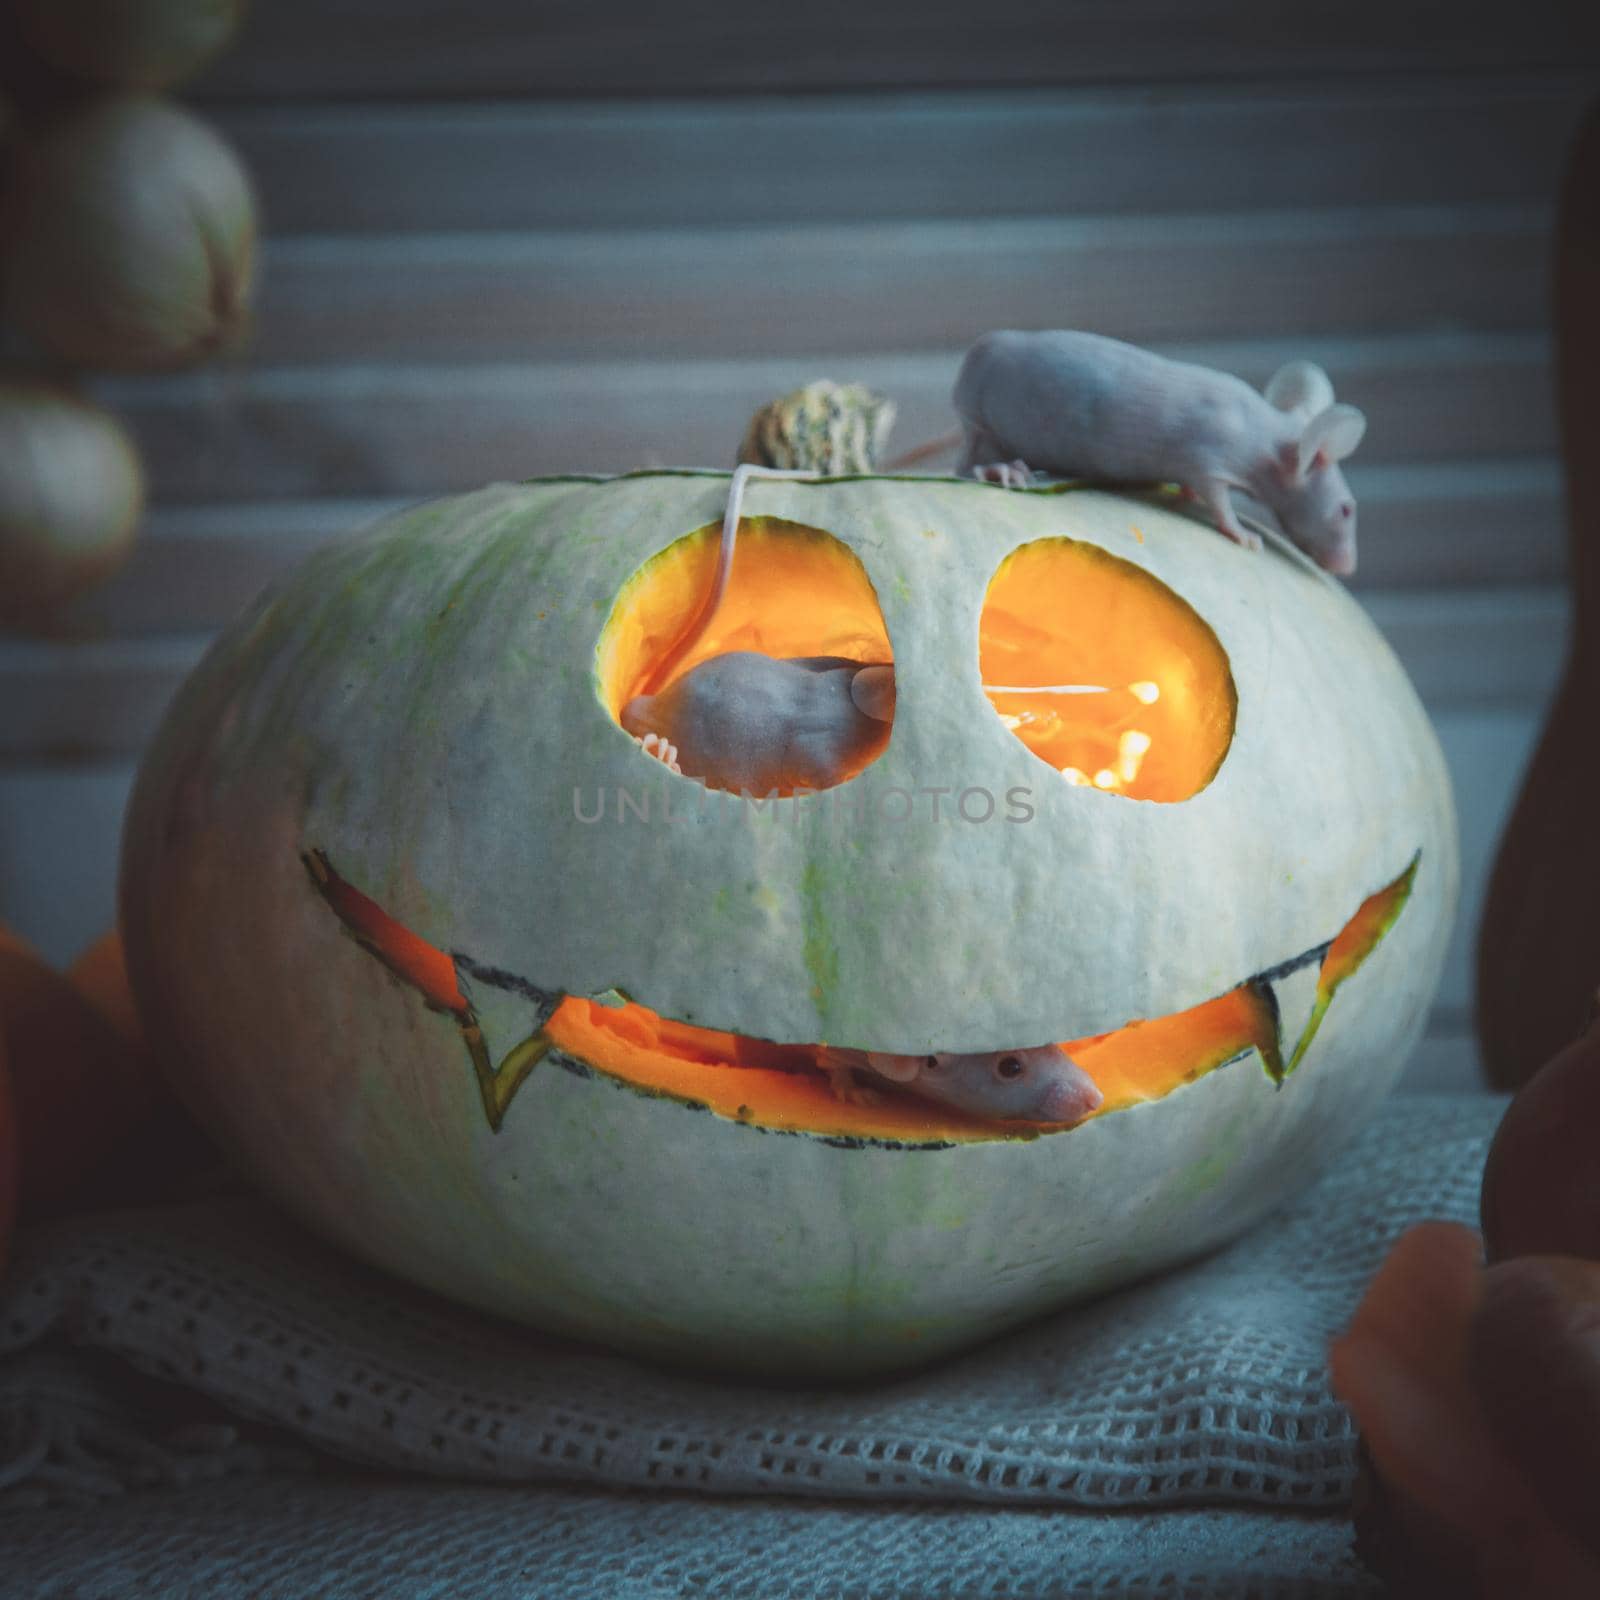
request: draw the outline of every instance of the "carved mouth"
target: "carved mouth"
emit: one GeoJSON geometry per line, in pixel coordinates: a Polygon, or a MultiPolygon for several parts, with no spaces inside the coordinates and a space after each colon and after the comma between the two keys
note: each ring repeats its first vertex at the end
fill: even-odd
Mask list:
{"type": "MultiPolygon", "coordinates": [[[[887,1092],[869,1106],[843,1103],[816,1062],[821,1045],[775,1043],[674,1021],[615,991],[598,998],[553,993],[517,976],[432,947],[336,873],[322,852],[311,851],[303,858],[315,888],[351,936],[426,1004],[456,1021],[490,1127],[498,1132],[518,1090],[541,1061],[583,1075],[599,1073],[637,1092],[670,1098],[767,1131],[808,1134],[837,1141],[929,1147],[1071,1130],[1058,1125],[987,1120],[902,1093],[887,1092]]],[[[1156,1018],[1137,1019],[1110,1033],[1057,1043],[1093,1078],[1105,1098],[1087,1122],[1150,1101],[1255,1052],[1271,1080],[1280,1083],[1301,1066],[1339,987],[1365,962],[1401,914],[1413,886],[1420,853],[1395,880],[1369,895],[1337,934],[1197,1006],[1156,1018]]]]}

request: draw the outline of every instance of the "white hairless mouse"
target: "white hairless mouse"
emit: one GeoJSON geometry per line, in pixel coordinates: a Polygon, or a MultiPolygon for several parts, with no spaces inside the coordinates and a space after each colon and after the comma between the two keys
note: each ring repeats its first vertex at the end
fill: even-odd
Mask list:
{"type": "Polygon", "coordinates": [[[728,586],[745,489],[751,477],[812,478],[816,473],[741,464],[733,475],[721,530],[717,565],[705,598],[681,633],[647,674],[640,691],[621,709],[621,724],[647,752],[677,772],[721,789],[764,795],[776,789],[824,789],[839,783],[842,773],[862,764],[894,716],[893,665],[836,656],[778,658],[751,651],[729,651],[708,658],[662,689],[673,668],[690,654],[710,628],[728,586]]]}
{"type": "Polygon", "coordinates": [[[1357,448],[1366,420],[1356,407],[1334,403],[1333,385],[1321,368],[1301,360],[1280,368],[1261,395],[1237,377],[1198,365],[1174,361],[1129,344],[1082,331],[999,331],[984,335],[966,353],[952,396],[963,427],[964,447],[959,472],[1025,485],[1034,471],[1115,482],[1175,482],[1207,506],[1223,534],[1251,549],[1261,542],[1237,523],[1230,490],[1242,489],[1270,508],[1290,539],[1323,569],[1344,576],[1356,566],[1356,507],[1338,463],[1357,448]]]}
{"type": "Polygon", "coordinates": [[[865,764],[893,717],[894,673],[889,664],[867,664],[842,656],[778,658],[751,651],[730,651],[707,658],[659,693],[635,696],[622,708],[621,725],[674,771],[725,790],[763,796],[775,790],[821,790],[837,784],[844,772],[865,764]]]}
{"type": "Polygon", "coordinates": [[[823,1048],[818,1064],[830,1075],[836,1093],[848,1101],[876,1097],[875,1090],[862,1090],[855,1076],[861,1072],[921,1098],[936,1101],[985,1119],[1069,1123],[1080,1122],[1103,1103],[1103,1095],[1091,1078],[1058,1044],[985,1053],[936,1052],[921,1056],[823,1048]]]}

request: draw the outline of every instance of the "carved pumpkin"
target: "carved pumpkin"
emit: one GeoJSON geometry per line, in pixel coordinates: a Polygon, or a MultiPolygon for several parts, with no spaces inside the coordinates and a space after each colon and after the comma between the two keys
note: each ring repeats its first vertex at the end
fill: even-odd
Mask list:
{"type": "Polygon", "coordinates": [[[857,1373],[927,1360],[1039,1312],[1195,1255],[1271,1212],[1378,1105],[1422,1026],[1442,961],[1458,880],[1453,809],[1437,741],[1394,656],[1345,592],[1280,540],[1246,553],[1167,504],[1086,490],[1017,492],[964,480],[864,477],[755,486],[726,603],[682,672],[715,651],[893,660],[893,726],[826,790],[755,801],[670,773],[619,726],[620,710],[695,613],[713,562],[726,475],[660,472],[497,487],[420,507],[319,554],[234,624],[179,695],[144,764],[125,835],[123,927],[140,1006],[192,1108],[291,1209],[356,1253],[458,1299],[643,1354],[772,1372],[857,1373]],[[811,1065],[821,1045],[896,1052],[1008,1050],[1062,1042],[1102,1090],[1101,1109],[1074,1127],[984,1121],[890,1090],[868,1105],[845,1103],[811,1065]]]}

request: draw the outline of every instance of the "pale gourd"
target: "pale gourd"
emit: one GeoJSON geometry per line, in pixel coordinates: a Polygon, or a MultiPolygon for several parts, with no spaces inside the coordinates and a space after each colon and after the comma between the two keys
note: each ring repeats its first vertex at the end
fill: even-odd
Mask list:
{"type": "Polygon", "coordinates": [[[0,380],[0,627],[34,629],[46,624],[54,608],[111,574],[129,555],[143,507],[145,478],[134,444],[120,423],[110,414],[60,386],[29,379],[0,380]]]}
{"type": "Polygon", "coordinates": [[[49,61],[74,75],[105,84],[153,89],[167,87],[195,71],[226,44],[236,30],[245,9],[245,0],[14,0],[20,24],[32,45],[49,61]]]}
{"type": "Polygon", "coordinates": [[[1339,585],[1270,533],[1264,553],[1244,552],[1165,500],[872,476],[754,485],[728,597],[699,649],[893,660],[897,701],[886,739],[830,788],[757,802],[673,775],[618,726],[619,709],[701,601],[729,483],[725,473],[650,472],[502,486],[420,507],[320,553],[238,620],[179,695],[142,768],[124,837],[123,924],[140,1009],[191,1108],[301,1218],[364,1257],[465,1302],[648,1356],[783,1374],[857,1374],[925,1361],[1045,1311],[1192,1257],[1273,1213],[1377,1108],[1424,1024],[1457,899],[1457,833],[1445,766],[1424,712],[1387,645],[1339,585]],[[1006,1049],[1065,1042],[1105,1095],[1101,1110],[1076,1126],[984,1123],[905,1095],[845,1104],[808,1065],[820,1045],[905,1053],[1006,1049]]]}
{"type": "Polygon", "coordinates": [[[186,366],[236,347],[248,330],[255,276],[256,212],[250,181],[232,147],[205,121],[159,97],[118,93],[71,104],[22,132],[16,143],[5,202],[7,312],[24,332],[69,363],[91,369],[151,370],[186,366]]]}

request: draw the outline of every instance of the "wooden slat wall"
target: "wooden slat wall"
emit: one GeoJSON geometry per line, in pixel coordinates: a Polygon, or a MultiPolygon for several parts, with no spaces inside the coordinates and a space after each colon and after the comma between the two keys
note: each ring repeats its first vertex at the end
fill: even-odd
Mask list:
{"type": "Polygon", "coordinates": [[[612,0],[607,4],[510,3],[506,0],[322,0],[281,0],[254,8],[241,48],[224,59],[208,82],[213,92],[253,95],[651,94],[952,84],[1153,83],[1243,78],[1274,82],[1287,75],[1563,67],[1600,58],[1600,19],[1591,7],[1566,0],[1526,0],[1513,11],[1487,0],[1343,0],[1337,5],[1284,5],[1278,0],[1067,0],[1045,7],[1032,0],[988,0],[979,10],[956,0],[814,0],[802,7],[612,0]]]}
{"type": "Polygon", "coordinates": [[[156,497],[135,562],[67,620],[71,639],[0,641],[0,913],[63,957],[110,920],[117,819],[136,756],[174,686],[228,614],[302,553],[406,501],[499,478],[656,464],[725,464],[750,409],[815,375],[862,379],[896,395],[901,446],[949,427],[948,388],[963,347],[987,326],[1085,325],[1263,380],[1282,359],[1317,358],[1373,424],[1349,475],[1362,504],[1358,590],[1430,705],[1458,785],[1467,901],[1417,1080],[1440,1086],[1469,1080],[1470,934],[1495,836],[1561,662],[1566,614],[1561,489],[1551,397],[1546,261],[1559,160],[1600,62],[1588,14],[1553,3],[1524,7],[1510,40],[1499,8],[1457,7],[1449,43],[1407,44],[1419,5],[1353,3],[1294,30],[1263,0],[1065,5],[1041,25],[1032,7],[987,7],[980,37],[951,6],[848,14],[803,21],[716,6],[588,12],[483,0],[428,0],[319,7],[257,6],[248,40],[199,85],[205,108],[248,157],[269,223],[258,338],[247,359],[193,376],[103,383],[144,446],[156,497]]]}

